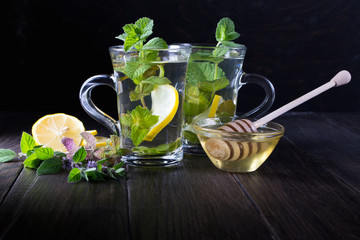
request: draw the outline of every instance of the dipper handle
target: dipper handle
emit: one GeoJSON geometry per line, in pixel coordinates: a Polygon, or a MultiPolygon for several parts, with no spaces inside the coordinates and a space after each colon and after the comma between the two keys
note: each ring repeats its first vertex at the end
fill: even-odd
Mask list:
{"type": "Polygon", "coordinates": [[[274,111],[260,119],[254,122],[255,127],[257,128],[281,115],[294,108],[301,104],[318,95],[330,89],[331,88],[340,86],[349,83],[351,79],[351,76],[349,72],[345,70],[342,70],[333,77],[330,81],[302,96],[298,98],[278,109],[274,111]]]}

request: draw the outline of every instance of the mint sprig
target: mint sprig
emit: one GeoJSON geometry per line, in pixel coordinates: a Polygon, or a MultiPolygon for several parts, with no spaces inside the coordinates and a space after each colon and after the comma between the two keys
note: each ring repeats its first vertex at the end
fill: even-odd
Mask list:
{"type": "Polygon", "coordinates": [[[232,41],[236,39],[241,35],[235,31],[235,25],[233,21],[229,18],[225,17],[226,18],[223,18],[218,22],[215,34],[215,37],[218,42],[216,46],[218,47],[222,45],[222,46],[229,47],[238,47],[242,45],[240,45],[235,43],[232,41]]]}
{"type": "Polygon", "coordinates": [[[121,116],[120,121],[123,130],[123,134],[130,138],[135,146],[138,146],[143,140],[148,133],[152,125],[156,123],[159,117],[151,114],[151,112],[146,105],[145,100],[158,85],[171,84],[170,80],[164,76],[165,73],[163,64],[155,63],[155,61],[159,61],[159,52],[153,50],[158,49],[166,49],[169,47],[163,38],[155,37],[147,41],[147,39],[153,32],[154,21],[146,17],[144,17],[139,19],[134,23],[127,24],[123,27],[124,33],[116,37],[124,42],[124,51],[127,52],[133,50],[139,51],[137,61],[128,61],[123,68],[116,69],[126,75],[124,79],[130,78],[135,84],[135,89],[131,91],[129,95],[130,101],[140,101],[142,105],[139,105],[134,109],[121,116]]]}
{"type": "MultiPolygon", "coordinates": [[[[217,42],[215,50],[209,52],[201,50],[191,55],[190,61],[188,67],[186,77],[187,82],[186,86],[184,106],[185,122],[189,124],[193,121],[193,118],[209,108],[216,93],[216,92],[225,88],[229,85],[230,81],[226,77],[225,73],[219,65],[224,59],[224,55],[229,51],[228,47],[241,47],[233,41],[241,35],[236,32],[234,22],[228,17],[220,19],[217,25],[215,33],[215,37],[217,42]]],[[[190,139],[189,134],[185,134],[185,138],[190,139]]],[[[228,114],[229,110],[225,112],[228,114]]]]}
{"type": "Polygon", "coordinates": [[[137,146],[141,143],[147,134],[148,134],[151,127],[153,125],[158,121],[159,116],[154,115],[146,108],[140,107],[142,106],[137,106],[137,107],[130,112],[130,111],[125,115],[123,115],[120,119],[121,124],[131,129],[131,134],[130,136],[132,140],[134,145],[137,146]]]}

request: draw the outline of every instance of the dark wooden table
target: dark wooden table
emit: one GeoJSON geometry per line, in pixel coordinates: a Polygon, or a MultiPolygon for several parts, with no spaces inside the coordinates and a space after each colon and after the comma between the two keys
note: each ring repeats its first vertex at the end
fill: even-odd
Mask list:
{"type": "MultiPolygon", "coordinates": [[[[55,175],[37,176],[34,170],[23,168],[21,160],[0,164],[0,239],[184,239],[360,239],[360,113],[293,113],[280,117],[277,121],[285,126],[286,132],[275,150],[262,167],[255,172],[246,174],[234,174],[217,170],[206,157],[186,156],[180,165],[168,168],[141,168],[127,167],[127,178],[93,183],[82,182],[73,184],[67,183],[67,171],[55,175]]],[[[12,113],[0,113],[0,148],[9,148],[18,152],[21,131],[30,132],[31,126],[42,114],[12,113]]],[[[84,117],[82,121],[87,129],[98,128],[102,134],[109,134],[89,118],[84,117]]]]}

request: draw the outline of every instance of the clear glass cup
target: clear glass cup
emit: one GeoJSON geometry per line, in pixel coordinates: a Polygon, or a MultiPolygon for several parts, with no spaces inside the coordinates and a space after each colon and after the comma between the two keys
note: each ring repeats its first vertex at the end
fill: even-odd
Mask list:
{"type": "Polygon", "coordinates": [[[169,45],[168,49],[156,49],[124,52],[123,46],[114,46],[109,48],[114,71],[113,75],[97,75],[90,78],[82,85],[79,96],[82,107],[89,115],[120,137],[120,147],[131,150],[131,154],[123,157],[124,161],[130,165],[143,166],[166,166],[175,164],[182,160],[183,156],[182,140],[183,116],[183,107],[185,84],[185,78],[188,60],[191,51],[189,47],[177,45],[169,45]],[[112,87],[117,95],[118,121],[112,118],[96,107],[91,98],[91,92],[93,88],[100,85],[106,85],[112,87]]]}
{"type": "Polygon", "coordinates": [[[193,154],[205,154],[194,131],[193,124],[197,121],[209,117],[217,117],[236,116],[238,94],[241,87],[246,84],[255,84],[260,86],[265,92],[265,96],[261,104],[248,112],[241,115],[241,117],[258,117],[263,115],[269,110],[273,103],[275,98],[275,91],[271,82],[266,78],[260,75],[244,73],[243,68],[244,59],[247,48],[242,45],[239,47],[217,47],[201,46],[193,44],[181,44],[191,47],[192,51],[189,61],[186,77],[186,85],[184,105],[184,112],[185,120],[183,146],[186,153],[193,154]]]}

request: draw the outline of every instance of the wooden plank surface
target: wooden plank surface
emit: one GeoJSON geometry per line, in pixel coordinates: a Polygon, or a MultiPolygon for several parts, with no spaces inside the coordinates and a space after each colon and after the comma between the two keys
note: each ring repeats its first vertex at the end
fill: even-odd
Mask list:
{"type": "Polygon", "coordinates": [[[183,163],[175,168],[161,169],[130,168],[128,184],[129,197],[130,229],[131,239],[245,239],[250,236],[255,239],[270,239],[276,236],[271,231],[271,227],[262,218],[239,185],[234,180],[231,174],[217,170],[206,157],[193,157],[187,156],[183,163]]]}
{"type": "Polygon", "coordinates": [[[0,239],[67,239],[73,236],[81,237],[83,239],[108,239],[115,236],[119,236],[123,239],[127,239],[128,224],[126,183],[125,179],[118,181],[111,181],[95,183],[90,184],[85,182],[73,184],[67,183],[67,173],[43,176],[37,176],[33,170],[29,169],[24,169],[5,200],[0,207],[0,239]]]}
{"type": "MultiPolygon", "coordinates": [[[[359,114],[337,114],[291,113],[276,120],[285,126],[287,132],[267,161],[255,172],[247,174],[228,173],[216,169],[206,157],[196,156],[186,156],[180,165],[167,168],[140,168],[128,167],[128,178],[96,183],[67,183],[67,171],[57,175],[36,176],[35,171],[23,168],[20,161],[0,164],[0,239],[54,239],[77,238],[95,239],[115,237],[125,239],[360,239],[360,194],[358,186],[360,185],[359,137],[360,133],[358,124],[359,114]]],[[[37,116],[26,118],[10,113],[0,115],[0,148],[9,148],[19,151],[18,146],[22,130],[31,129],[31,124],[37,116]],[[25,127],[20,130],[17,126],[20,122],[25,127]]],[[[87,129],[97,128],[103,136],[109,133],[87,118],[82,118],[87,129]]]]}
{"type": "Polygon", "coordinates": [[[313,157],[327,169],[351,186],[360,192],[360,117],[360,113],[292,113],[279,118],[279,122],[286,126],[286,135],[291,141],[304,150],[308,154],[313,157]]]}

